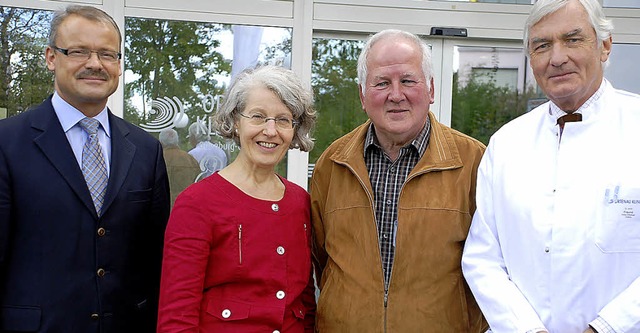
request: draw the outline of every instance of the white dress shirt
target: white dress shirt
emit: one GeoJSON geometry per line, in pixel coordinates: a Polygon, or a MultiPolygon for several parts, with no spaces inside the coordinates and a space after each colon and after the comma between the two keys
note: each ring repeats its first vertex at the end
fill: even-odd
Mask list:
{"type": "MultiPolygon", "coordinates": [[[[82,156],[83,146],[90,136],[79,126],[79,121],[86,117],[84,114],[68,103],[64,100],[55,92],[52,98],[52,103],[54,110],[72,149],[80,168],[82,168],[82,156]]],[[[93,118],[99,121],[101,125],[98,130],[98,139],[102,148],[108,175],[110,172],[110,159],[111,155],[110,126],[108,119],[108,114],[106,106],[100,113],[93,118]]]]}
{"type": "Polygon", "coordinates": [[[583,122],[566,123],[560,142],[557,121],[558,113],[546,103],[507,124],[492,137],[479,168],[477,188],[477,208],[466,243],[462,262],[464,274],[493,332],[524,332],[544,329],[552,333],[582,333],[595,318],[606,322],[617,332],[640,332],[640,96],[616,90],[605,80],[596,95],[578,110],[583,116],[583,122]]]}

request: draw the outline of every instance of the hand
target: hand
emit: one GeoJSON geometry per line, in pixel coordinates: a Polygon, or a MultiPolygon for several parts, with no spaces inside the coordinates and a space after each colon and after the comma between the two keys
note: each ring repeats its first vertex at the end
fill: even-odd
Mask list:
{"type": "Polygon", "coordinates": [[[599,333],[595,331],[592,327],[588,327],[583,333],[599,333]]]}

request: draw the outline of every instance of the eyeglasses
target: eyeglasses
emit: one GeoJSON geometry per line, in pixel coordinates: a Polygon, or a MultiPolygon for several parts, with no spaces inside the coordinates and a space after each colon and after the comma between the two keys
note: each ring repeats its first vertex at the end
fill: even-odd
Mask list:
{"type": "Polygon", "coordinates": [[[255,114],[247,115],[240,113],[239,114],[243,117],[248,119],[250,124],[254,126],[262,126],[266,124],[269,120],[273,120],[277,128],[283,130],[289,130],[293,129],[298,122],[286,117],[267,117],[263,115],[259,114],[255,114]]]}
{"type": "Polygon", "coordinates": [[[53,49],[67,56],[72,59],[80,61],[86,61],[90,59],[92,53],[96,53],[99,59],[104,62],[114,63],[121,59],[122,53],[114,51],[102,50],[96,51],[87,49],[79,48],[66,49],[55,46],[52,46],[53,49]]]}

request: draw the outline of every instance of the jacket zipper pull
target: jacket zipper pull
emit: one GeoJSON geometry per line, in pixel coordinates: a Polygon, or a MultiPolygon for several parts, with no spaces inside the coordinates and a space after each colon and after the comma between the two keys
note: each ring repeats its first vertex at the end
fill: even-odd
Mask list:
{"type": "Polygon", "coordinates": [[[384,305],[385,309],[387,307],[388,297],[388,290],[385,290],[384,295],[384,305]]]}

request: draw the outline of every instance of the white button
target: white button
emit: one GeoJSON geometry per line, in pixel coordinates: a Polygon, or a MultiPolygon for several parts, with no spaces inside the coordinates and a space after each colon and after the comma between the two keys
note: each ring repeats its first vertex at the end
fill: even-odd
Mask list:
{"type": "Polygon", "coordinates": [[[284,247],[280,246],[277,247],[277,253],[280,255],[282,255],[286,252],[285,251],[284,247]]]}
{"type": "Polygon", "coordinates": [[[285,296],[285,292],[283,291],[279,291],[276,293],[276,297],[279,299],[283,299],[285,296]]]}
{"type": "Polygon", "coordinates": [[[222,317],[225,318],[225,319],[230,317],[231,315],[231,311],[228,309],[226,309],[222,311],[222,317]]]}
{"type": "Polygon", "coordinates": [[[278,204],[273,203],[271,207],[273,211],[277,212],[279,209],[279,208],[278,204]]]}
{"type": "Polygon", "coordinates": [[[387,200],[386,203],[390,205],[391,203],[392,205],[392,201],[391,200],[387,200]]]}
{"type": "Polygon", "coordinates": [[[273,333],[280,333],[280,331],[278,330],[274,330],[273,333]]]}

